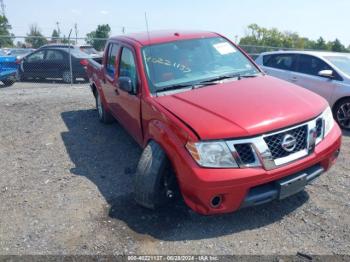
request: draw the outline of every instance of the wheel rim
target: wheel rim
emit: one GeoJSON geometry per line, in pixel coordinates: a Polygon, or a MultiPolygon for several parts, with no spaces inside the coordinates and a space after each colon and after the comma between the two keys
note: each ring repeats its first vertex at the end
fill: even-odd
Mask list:
{"type": "Polygon", "coordinates": [[[66,71],[63,73],[63,81],[66,83],[70,83],[71,81],[71,76],[70,72],[66,71]]]}
{"type": "Polygon", "coordinates": [[[103,115],[103,110],[101,100],[99,95],[97,95],[97,100],[96,98],[97,103],[97,107],[99,118],[102,119],[103,115]]]}
{"type": "Polygon", "coordinates": [[[341,105],[340,106],[337,112],[337,118],[338,122],[341,126],[342,127],[346,128],[350,128],[350,103],[348,102],[349,103],[344,103],[341,105]]]}
{"type": "Polygon", "coordinates": [[[176,183],[175,174],[172,172],[171,167],[169,164],[168,165],[163,174],[160,185],[161,189],[161,193],[163,196],[165,201],[168,199],[172,199],[175,197],[176,191],[176,183]]]}

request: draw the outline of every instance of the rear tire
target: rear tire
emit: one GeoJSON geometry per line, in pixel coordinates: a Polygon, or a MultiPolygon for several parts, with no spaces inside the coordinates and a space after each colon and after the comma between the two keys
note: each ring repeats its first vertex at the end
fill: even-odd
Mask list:
{"type": "Polygon", "coordinates": [[[74,75],[73,73],[73,77],[70,71],[64,71],[62,75],[62,79],[64,83],[68,83],[68,84],[73,82],[74,84],[75,80],[74,75]]]}
{"type": "Polygon", "coordinates": [[[350,131],[350,98],[345,98],[337,103],[334,108],[334,117],[336,121],[342,129],[349,131],[350,131]]]}
{"type": "Polygon", "coordinates": [[[5,87],[7,87],[11,86],[16,82],[13,80],[2,80],[3,83],[5,87]]]}
{"type": "Polygon", "coordinates": [[[135,201],[142,206],[151,209],[155,209],[163,206],[167,204],[172,200],[175,199],[178,193],[178,188],[175,175],[173,169],[169,160],[161,146],[152,140],[144,149],[138,164],[135,178],[134,193],[135,201]]]}
{"type": "Polygon", "coordinates": [[[100,94],[96,90],[96,97],[95,97],[97,113],[98,113],[98,117],[100,121],[101,122],[105,124],[109,124],[115,121],[112,115],[107,111],[106,110],[101,100],[100,94]]]}

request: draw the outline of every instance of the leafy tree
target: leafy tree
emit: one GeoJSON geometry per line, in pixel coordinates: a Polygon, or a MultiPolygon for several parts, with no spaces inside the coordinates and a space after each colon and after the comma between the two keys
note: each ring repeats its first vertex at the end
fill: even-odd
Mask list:
{"type": "Polygon", "coordinates": [[[110,26],[108,24],[104,24],[102,25],[98,25],[96,30],[91,32],[86,35],[86,42],[91,45],[96,49],[102,51],[106,43],[106,40],[109,38],[111,30],[110,26]]]}
{"type": "Polygon", "coordinates": [[[18,48],[26,48],[26,44],[20,41],[17,41],[16,46],[18,48]]]}
{"type": "Polygon", "coordinates": [[[55,43],[59,42],[60,35],[58,31],[55,29],[54,29],[52,33],[51,40],[53,42],[57,42],[55,43]]]}
{"type": "Polygon", "coordinates": [[[341,43],[339,39],[334,39],[336,40],[332,42],[331,45],[331,50],[335,52],[345,52],[346,50],[345,46],[342,44],[341,43]]]}
{"type": "Polygon", "coordinates": [[[36,25],[34,24],[30,26],[30,30],[25,39],[25,41],[26,43],[31,45],[34,48],[38,48],[48,43],[48,41],[42,34],[40,28],[36,25]]]}
{"type": "Polygon", "coordinates": [[[8,21],[7,17],[4,15],[0,15],[0,35],[3,36],[10,36],[8,37],[1,37],[0,40],[0,47],[12,47],[13,45],[13,38],[12,40],[13,35],[12,34],[11,35],[9,30],[13,29],[12,28],[8,21]]]}
{"type": "Polygon", "coordinates": [[[328,50],[329,48],[329,47],[326,42],[321,36],[315,43],[314,48],[314,49],[319,50],[328,50]]]}

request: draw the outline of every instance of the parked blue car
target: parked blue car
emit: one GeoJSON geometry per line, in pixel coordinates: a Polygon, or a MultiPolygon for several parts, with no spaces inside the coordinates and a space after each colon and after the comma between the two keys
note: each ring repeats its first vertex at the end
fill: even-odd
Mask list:
{"type": "Polygon", "coordinates": [[[18,64],[15,62],[17,61],[16,57],[12,56],[5,56],[1,55],[0,58],[0,80],[3,84],[5,87],[13,85],[15,82],[17,77],[18,64]]]}

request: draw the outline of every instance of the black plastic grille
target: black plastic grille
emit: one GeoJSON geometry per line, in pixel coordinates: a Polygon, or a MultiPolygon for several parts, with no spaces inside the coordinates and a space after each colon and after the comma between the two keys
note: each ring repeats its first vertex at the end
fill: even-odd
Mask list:
{"type": "Polygon", "coordinates": [[[322,118],[318,118],[320,119],[317,119],[316,124],[317,136],[318,138],[322,136],[323,122],[322,118]]]}
{"type": "Polygon", "coordinates": [[[251,164],[255,162],[255,157],[250,144],[235,144],[234,146],[243,164],[248,165],[246,164],[251,164]]]}
{"type": "Polygon", "coordinates": [[[268,146],[274,159],[285,157],[291,154],[302,150],[306,148],[307,146],[307,125],[306,125],[287,131],[283,132],[273,135],[265,137],[264,139],[268,146]],[[283,149],[281,144],[285,135],[286,135],[289,134],[295,137],[297,143],[295,149],[291,152],[289,152],[283,149]]]}

